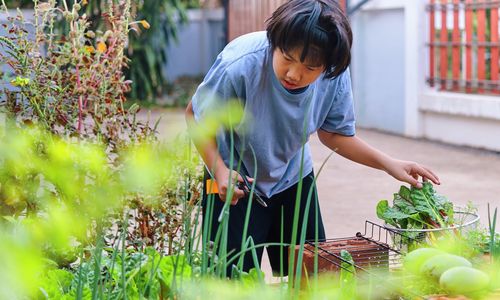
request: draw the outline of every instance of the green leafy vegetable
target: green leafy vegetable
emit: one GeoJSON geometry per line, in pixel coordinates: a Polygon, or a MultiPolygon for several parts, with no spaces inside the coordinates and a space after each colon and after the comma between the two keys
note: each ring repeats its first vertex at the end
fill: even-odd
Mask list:
{"type": "Polygon", "coordinates": [[[392,208],[387,200],[381,200],[377,206],[377,216],[388,224],[400,229],[420,229],[443,228],[452,226],[454,222],[453,217],[453,204],[443,196],[436,193],[431,183],[425,181],[421,189],[411,187],[411,189],[401,185],[399,192],[394,194],[393,203],[392,208]]]}

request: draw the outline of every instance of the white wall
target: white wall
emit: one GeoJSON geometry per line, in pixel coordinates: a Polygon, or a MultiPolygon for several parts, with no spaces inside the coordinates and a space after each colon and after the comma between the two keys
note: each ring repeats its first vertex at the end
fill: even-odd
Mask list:
{"type": "Polygon", "coordinates": [[[361,10],[356,18],[353,49],[354,54],[352,75],[357,119],[357,124],[366,128],[376,128],[386,131],[402,134],[404,133],[405,88],[404,83],[404,29],[400,25],[404,20],[404,11],[400,9],[389,9],[385,10],[361,10]]]}
{"type": "Polygon", "coordinates": [[[413,136],[419,135],[417,94],[424,83],[423,63],[424,59],[422,50],[425,46],[423,16],[426,0],[372,0],[366,4],[351,17],[354,37],[353,52],[353,81],[357,118],[357,123],[362,127],[373,128],[404,135],[413,136]]]}
{"type": "Polygon", "coordinates": [[[354,34],[352,74],[358,125],[413,137],[422,137],[448,143],[500,151],[500,96],[490,96],[456,93],[442,92],[430,87],[424,82],[428,72],[428,15],[425,9],[428,0],[373,0],[364,5],[362,9],[351,16],[354,34]]]}
{"type": "Polygon", "coordinates": [[[459,93],[441,92],[429,89],[427,89],[419,95],[419,104],[422,126],[422,136],[431,139],[453,144],[470,146],[478,148],[482,148],[496,151],[500,151],[500,97],[496,96],[472,95],[459,93]]]}

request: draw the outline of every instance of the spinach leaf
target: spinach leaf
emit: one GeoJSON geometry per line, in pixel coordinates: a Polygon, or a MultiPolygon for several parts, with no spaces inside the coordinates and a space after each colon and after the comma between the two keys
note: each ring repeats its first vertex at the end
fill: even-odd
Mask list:
{"type": "Polygon", "coordinates": [[[388,217],[386,217],[386,213],[389,209],[389,205],[387,200],[381,200],[377,205],[376,210],[377,216],[388,224],[395,226],[397,226],[397,224],[392,218],[388,217]]]}
{"type": "Polygon", "coordinates": [[[376,209],[378,217],[386,222],[386,223],[401,229],[423,229],[447,227],[453,224],[453,204],[445,197],[436,193],[430,182],[424,182],[422,188],[418,189],[413,187],[409,188],[405,186],[401,186],[398,192],[393,195],[393,204],[392,208],[387,200],[381,200],[378,204],[376,209]]]}

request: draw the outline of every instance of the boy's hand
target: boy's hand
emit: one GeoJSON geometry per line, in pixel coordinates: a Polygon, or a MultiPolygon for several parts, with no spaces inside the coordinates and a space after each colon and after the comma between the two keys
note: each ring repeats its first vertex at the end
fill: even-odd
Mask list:
{"type": "Polygon", "coordinates": [[[428,168],[411,161],[405,161],[393,159],[386,165],[385,171],[389,174],[398,180],[406,182],[417,188],[422,188],[422,183],[418,180],[420,176],[424,182],[429,180],[436,184],[440,184],[439,178],[428,168]]]}
{"type": "MultiPolygon", "coordinates": [[[[227,198],[229,185],[229,181],[231,180],[231,186],[233,190],[231,201],[231,205],[236,205],[239,199],[243,198],[246,194],[244,190],[238,188],[238,183],[243,182],[243,178],[236,171],[223,167],[217,170],[214,175],[218,186],[219,196],[221,200],[225,202],[227,198]]],[[[252,178],[246,177],[250,183],[254,182],[252,178]]]]}

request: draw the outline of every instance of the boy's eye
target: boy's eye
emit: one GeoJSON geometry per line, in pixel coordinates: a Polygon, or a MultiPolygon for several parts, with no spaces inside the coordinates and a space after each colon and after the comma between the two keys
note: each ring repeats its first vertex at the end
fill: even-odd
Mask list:
{"type": "Polygon", "coordinates": [[[284,55],[285,60],[290,61],[292,61],[292,58],[286,55],[284,55]]]}

